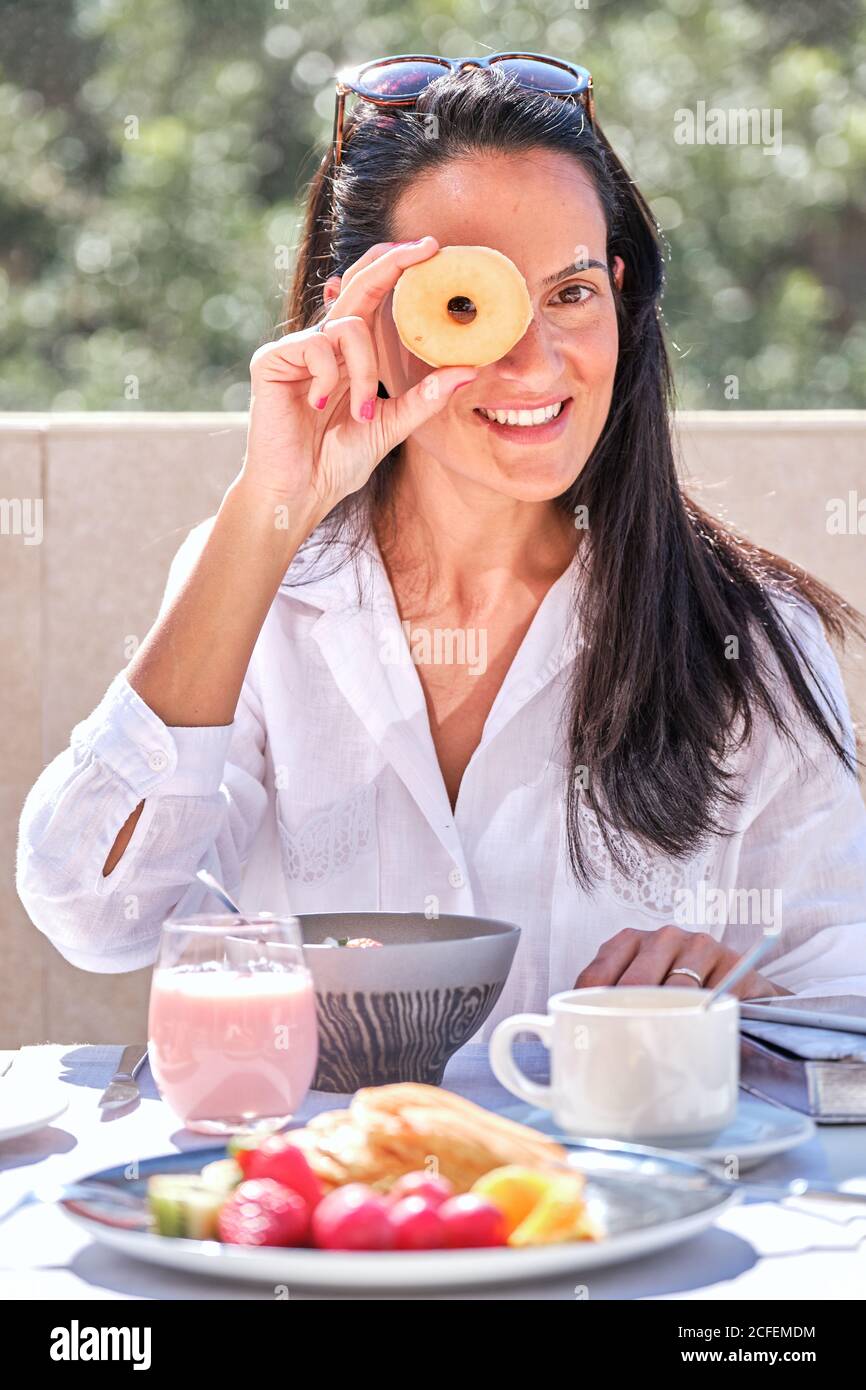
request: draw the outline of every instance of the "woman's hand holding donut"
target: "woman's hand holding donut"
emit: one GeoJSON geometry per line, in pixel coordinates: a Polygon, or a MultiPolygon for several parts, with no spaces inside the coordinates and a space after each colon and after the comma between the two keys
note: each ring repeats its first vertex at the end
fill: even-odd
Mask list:
{"type": "MultiPolygon", "coordinates": [[[[255,644],[294,554],[317,524],[342,498],[360,488],[386,453],[444,406],[458,382],[474,379],[476,368],[453,367],[436,370],[398,398],[379,402],[372,419],[362,409],[377,393],[376,313],[406,266],[435,252],[433,237],[417,245],[373,247],[346,272],[328,309],[323,333],[304,329],[258,349],[251,361],[252,398],[246,457],[170,604],[163,608],[126,670],[130,686],[169,727],[225,726],[232,723],[255,644]],[[324,409],[315,407],[326,396],[324,409]]],[[[108,874],[124,853],[142,809],[142,800],[117,835],[102,870],[108,874]]]]}
{"type": "Polygon", "coordinates": [[[375,339],[375,315],[405,268],[436,253],[439,244],[429,235],[417,243],[375,244],[346,271],[320,329],[300,330],[259,348],[250,362],[252,396],[246,457],[238,482],[244,491],[288,507],[293,525],[309,531],[344,497],[360,489],[385,455],[429,418],[442,409],[457,385],[473,380],[478,374],[474,367],[451,367],[434,370],[401,395],[391,399],[377,398],[379,370],[375,339]]]}

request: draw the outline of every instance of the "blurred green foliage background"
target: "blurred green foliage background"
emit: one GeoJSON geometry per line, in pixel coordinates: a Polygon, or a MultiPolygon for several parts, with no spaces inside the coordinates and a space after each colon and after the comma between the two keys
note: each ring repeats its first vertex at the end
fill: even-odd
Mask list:
{"type": "Polygon", "coordinates": [[[250,353],[275,333],[299,229],[300,196],[331,133],[334,70],[392,52],[431,52],[457,56],[520,48],[568,57],[593,69],[599,120],[654,208],[671,246],[665,306],[681,406],[701,409],[866,407],[866,193],[866,30],[863,6],[853,0],[718,3],[708,0],[391,0],[0,0],[0,409],[133,410],[246,409],[250,353]],[[784,143],[775,157],[756,145],[680,145],[674,140],[675,112],[707,106],[782,109],[784,143]],[[739,378],[739,398],[725,397],[730,375],[739,378]]]}

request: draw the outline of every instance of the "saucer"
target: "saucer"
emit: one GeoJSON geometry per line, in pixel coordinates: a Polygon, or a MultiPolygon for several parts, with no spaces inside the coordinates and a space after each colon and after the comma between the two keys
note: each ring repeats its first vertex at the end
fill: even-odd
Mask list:
{"type": "MultiPolygon", "coordinates": [[[[741,1172],[753,1168],[768,1159],[808,1141],[815,1135],[815,1124],[811,1118],[799,1112],[773,1104],[740,1090],[736,1115],[730,1124],[711,1141],[703,1145],[695,1145],[694,1141],[659,1140],[641,1137],[626,1141],[665,1149],[691,1161],[707,1164],[723,1164],[736,1157],[741,1172]]],[[[506,1117],[532,1127],[565,1145],[593,1141],[585,1136],[570,1135],[562,1131],[548,1111],[518,1102],[499,1111],[506,1117]]]]}

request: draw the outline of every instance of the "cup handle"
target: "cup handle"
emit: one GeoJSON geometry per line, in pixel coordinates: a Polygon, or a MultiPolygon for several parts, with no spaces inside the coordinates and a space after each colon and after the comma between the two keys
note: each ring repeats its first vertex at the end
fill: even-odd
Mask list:
{"type": "Polygon", "coordinates": [[[498,1081],[514,1095],[532,1105],[550,1110],[552,1106],[552,1087],[531,1081],[517,1065],[513,1057],[512,1044],[515,1034],[527,1031],[537,1034],[546,1048],[550,1051],[553,1020],[545,1015],[526,1013],[515,1015],[500,1022],[493,1031],[489,1045],[489,1057],[491,1068],[498,1081]]]}

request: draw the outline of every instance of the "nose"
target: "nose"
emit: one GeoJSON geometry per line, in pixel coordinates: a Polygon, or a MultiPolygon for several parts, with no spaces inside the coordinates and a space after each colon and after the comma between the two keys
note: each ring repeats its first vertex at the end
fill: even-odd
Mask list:
{"type": "Polygon", "coordinates": [[[558,336],[555,331],[536,316],[532,320],[525,333],[512,349],[495,363],[496,376],[502,380],[520,384],[540,393],[546,391],[561,378],[564,360],[558,344],[558,336]]]}

